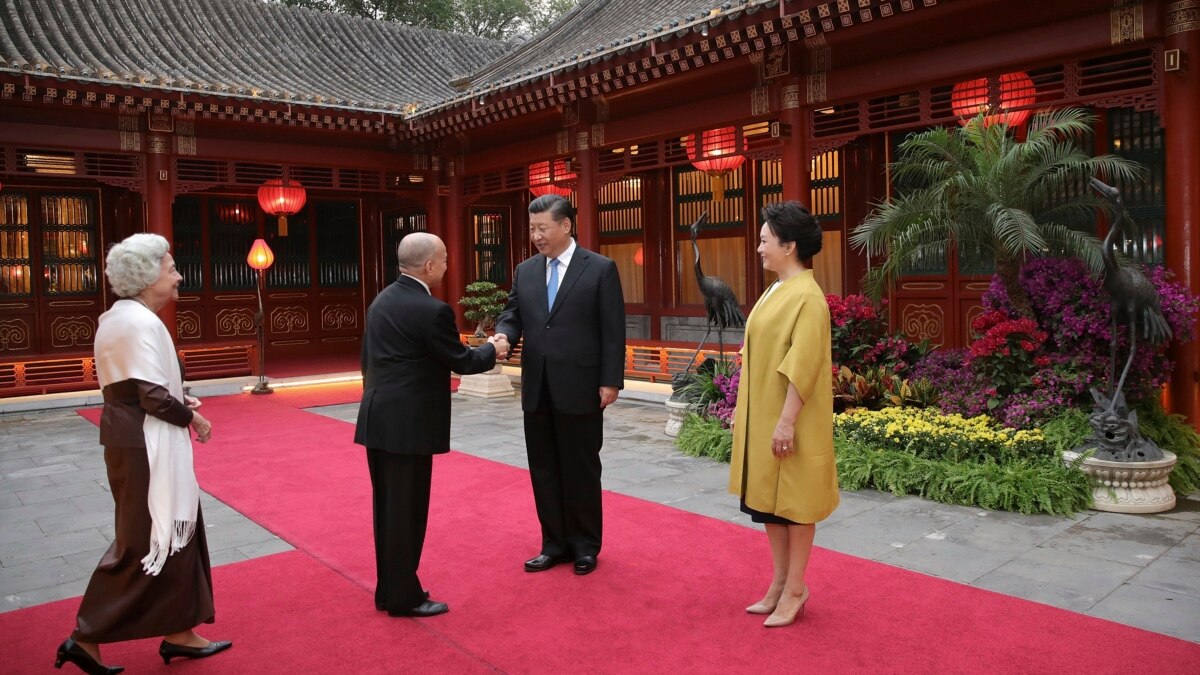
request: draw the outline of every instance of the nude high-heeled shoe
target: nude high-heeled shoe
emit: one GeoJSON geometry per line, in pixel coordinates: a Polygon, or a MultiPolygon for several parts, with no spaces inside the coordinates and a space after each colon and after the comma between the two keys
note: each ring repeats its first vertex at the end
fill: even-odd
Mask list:
{"type": "Polygon", "coordinates": [[[789,616],[781,615],[775,612],[763,622],[765,627],[780,627],[792,624],[798,616],[802,614],[810,595],[809,589],[806,585],[799,603],[795,611],[789,616]]]}
{"type": "Polygon", "coordinates": [[[782,592],[782,588],[779,594],[775,594],[773,598],[770,592],[760,601],[745,608],[745,611],[752,614],[763,615],[771,614],[775,610],[782,592]]]}

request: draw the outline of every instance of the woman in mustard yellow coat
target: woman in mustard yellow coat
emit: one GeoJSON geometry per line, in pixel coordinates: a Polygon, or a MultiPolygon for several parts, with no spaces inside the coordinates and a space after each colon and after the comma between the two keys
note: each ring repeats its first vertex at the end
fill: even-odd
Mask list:
{"type": "Polygon", "coordinates": [[[771,614],[763,624],[769,627],[791,625],[810,596],[804,577],[815,534],[815,524],[832,514],[839,500],[833,444],[833,410],[830,318],[826,300],[812,273],[811,259],[822,247],[822,231],[807,209],[796,201],[765,206],[758,250],[764,269],[776,272],[780,278],[760,297],[747,321],[733,431],[734,438],[729,490],[741,497],[741,507],[756,523],[764,523],[771,549],[774,575],[765,597],[745,610],[755,614],[771,614]]]}

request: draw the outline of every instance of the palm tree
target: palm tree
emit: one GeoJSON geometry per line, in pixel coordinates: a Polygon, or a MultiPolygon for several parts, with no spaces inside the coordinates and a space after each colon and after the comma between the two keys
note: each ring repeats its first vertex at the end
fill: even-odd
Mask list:
{"type": "Polygon", "coordinates": [[[1090,134],[1093,118],[1083,109],[1063,109],[1039,113],[1030,120],[1025,141],[1018,141],[1005,124],[987,125],[982,114],[959,128],[934,128],[912,135],[899,146],[899,160],[891,166],[896,181],[920,186],[877,205],[874,211],[854,230],[849,243],[875,257],[886,256],[882,264],[870,270],[864,280],[864,290],[878,299],[895,279],[925,256],[944,255],[951,244],[989,255],[1017,313],[1033,319],[1033,311],[1018,278],[1026,259],[1047,255],[1081,258],[1098,277],[1104,270],[1100,241],[1065,224],[1073,217],[1090,217],[1096,209],[1107,211],[1109,205],[1086,189],[1088,178],[1099,176],[1119,183],[1138,179],[1143,171],[1137,163],[1112,155],[1091,157],[1079,143],[1090,134]]]}

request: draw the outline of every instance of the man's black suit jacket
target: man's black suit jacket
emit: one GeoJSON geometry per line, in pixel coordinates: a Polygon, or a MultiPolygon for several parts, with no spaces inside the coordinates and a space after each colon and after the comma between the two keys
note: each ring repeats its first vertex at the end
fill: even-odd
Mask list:
{"type": "Polygon", "coordinates": [[[444,302],[431,296],[417,280],[403,275],[376,297],[369,307],[362,348],[363,396],[359,411],[354,442],[370,448],[405,454],[437,454],[449,451],[451,406],[450,397],[450,373],[471,374],[489,371],[495,364],[495,348],[489,343],[473,350],[461,344],[452,309],[444,302]]]}
{"type": "Polygon", "coordinates": [[[507,306],[497,322],[496,332],[505,334],[513,346],[524,337],[521,357],[522,407],[527,413],[537,410],[544,376],[555,408],[561,413],[581,415],[600,411],[599,386],[622,388],[624,379],[625,324],[624,301],[616,265],[611,259],[577,246],[558,288],[554,308],[547,308],[546,256],[538,253],[517,266],[507,306]]]}

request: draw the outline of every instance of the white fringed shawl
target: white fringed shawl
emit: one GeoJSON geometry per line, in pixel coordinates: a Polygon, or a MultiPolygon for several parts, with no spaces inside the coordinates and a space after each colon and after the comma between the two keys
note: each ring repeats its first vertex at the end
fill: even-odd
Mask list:
{"type": "MultiPolygon", "coordinates": [[[[188,544],[194,535],[199,502],[199,487],[194,473],[191,437],[187,428],[173,425],[147,414],[143,426],[150,476],[147,502],[152,521],[149,554],[141,560],[145,573],[155,576],[160,572],[168,556],[177,552],[188,544]]],[[[135,379],[163,386],[178,400],[183,401],[182,376],[173,343],[165,326],[156,314],[136,300],[120,300],[100,316],[95,342],[96,370],[101,387],[131,379],[135,379]]]]}

